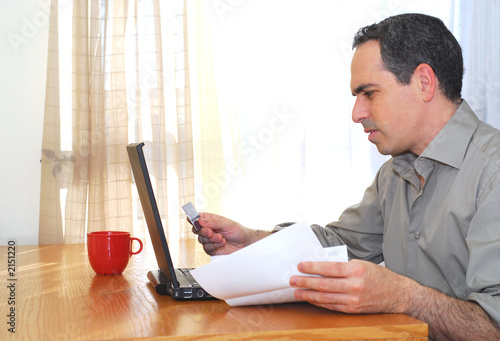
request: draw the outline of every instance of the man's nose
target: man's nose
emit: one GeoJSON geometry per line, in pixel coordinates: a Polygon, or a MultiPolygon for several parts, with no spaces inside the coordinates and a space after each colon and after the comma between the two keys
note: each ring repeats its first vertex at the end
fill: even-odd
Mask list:
{"type": "Polygon", "coordinates": [[[367,108],[358,97],[356,99],[352,112],[352,118],[353,122],[358,123],[362,123],[363,120],[369,116],[369,112],[367,108]]]}

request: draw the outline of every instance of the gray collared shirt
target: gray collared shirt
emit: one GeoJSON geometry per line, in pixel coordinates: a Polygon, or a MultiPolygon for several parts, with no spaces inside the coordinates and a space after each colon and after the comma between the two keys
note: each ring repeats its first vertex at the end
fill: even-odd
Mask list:
{"type": "Polygon", "coordinates": [[[392,158],[381,167],[373,183],[366,191],[360,203],[347,209],[336,222],[329,223],[325,228],[313,224],[314,230],[323,245],[347,244],[350,258],[363,259],[378,263],[384,261],[387,268],[412,278],[426,286],[434,288],[450,296],[477,302],[500,326],[500,132],[479,120],[464,100],[455,114],[420,156],[407,154],[392,158]],[[425,185],[420,189],[419,174],[425,178],[425,185]]]}

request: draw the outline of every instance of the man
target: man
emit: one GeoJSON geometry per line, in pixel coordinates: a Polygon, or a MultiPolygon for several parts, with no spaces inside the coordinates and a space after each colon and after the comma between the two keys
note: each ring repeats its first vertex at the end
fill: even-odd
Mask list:
{"type": "MultiPolygon", "coordinates": [[[[356,99],[352,115],[354,121],[362,124],[370,142],[374,143],[381,154],[393,156],[381,168],[359,204],[344,211],[339,220],[324,227],[311,226],[324,246],[347,244],[351,261],[347,263],[319,262],[302,262],[298,268],[303,273],[320,275],[323,277],[293,276],[289,284],[298,288],[295,294],[297,298],[325,308],[348,313],[405,313],[428,323],[431,339],[484,340],[500,339],[500,182],[500,132],[479,120],[461,96],[463,69],[461,49],[457,41],[439,19],[419,14],[406,14],[389,18],[379,23],[361,29],[354,38],[355,51],[351,66],[351,89],[356,99]],[[383,261],[387,267],[376,265],[383,261]]],[[[203,213],[199,240],[208,254],[228,254],[267,236],[270,232],[250,230],[235,222],[220,216],[203,213]]]]}

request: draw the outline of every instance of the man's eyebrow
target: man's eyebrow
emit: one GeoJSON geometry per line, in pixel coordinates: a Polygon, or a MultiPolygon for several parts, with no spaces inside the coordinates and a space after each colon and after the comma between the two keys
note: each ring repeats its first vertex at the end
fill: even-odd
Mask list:
{"type": "Polygon", "coordinates": [[[362,84],[355,88],[355,89],[352,94],[354,96],[355,96],[359,93],[363,91],[367,88],[372,87],[377,85],[374,83],[369,83],[367,84],[362,84]]]}

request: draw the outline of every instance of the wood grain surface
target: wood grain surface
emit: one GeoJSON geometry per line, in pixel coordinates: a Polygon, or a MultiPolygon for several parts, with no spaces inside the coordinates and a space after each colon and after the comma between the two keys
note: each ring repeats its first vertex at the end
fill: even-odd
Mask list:
{"type": "MultiPolygon", "coordinates": [[[[0,313],[2,320],[0,331],[0,340],[188,340],[357,340],[362,339],[385,340],[427,340],[427,325],[406,315],[394,314],[362,315],[350,315],[333,312],[304,303],[298,303],[232,308],[222,301],[202,301],[178,302],[169,297],[156,294],[146,277],[148,270],[156,268],[156,262],[151,244],[146,241],[142,253],[131,258],[127,268],[122,275],[108,276],[95,275],[89,263],[85,244],[15,246],[15,272],[13,277],[8,267],[8,247],[0,247],[0,282],[0,313]],[[11,307],[15,308],[15,333],[9,332],[9,316],[11,307]]],[[[170,247],[176,266],[198,267],[210,261],[196,241],[185,241],[170,247]]]]}

